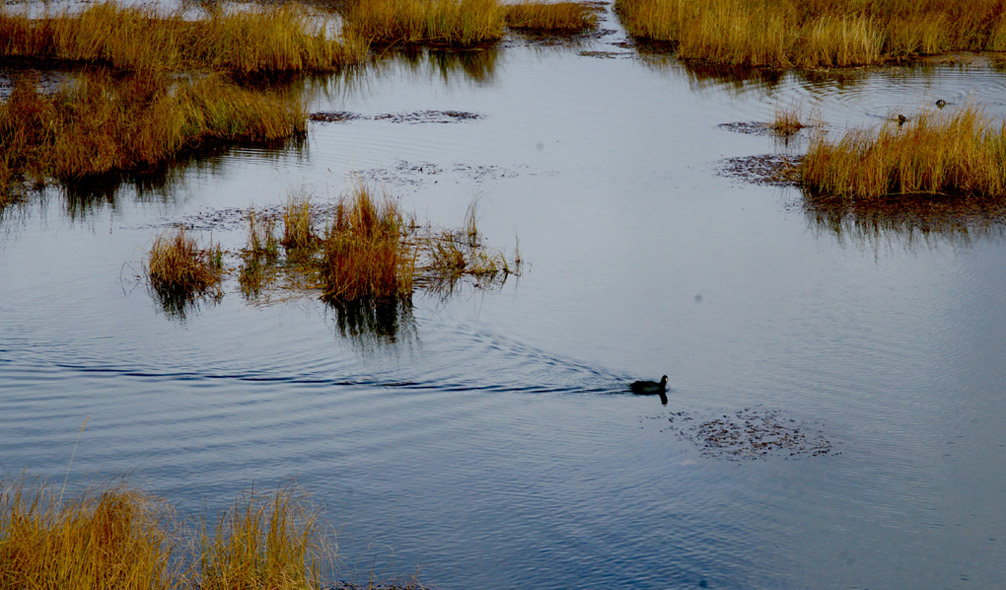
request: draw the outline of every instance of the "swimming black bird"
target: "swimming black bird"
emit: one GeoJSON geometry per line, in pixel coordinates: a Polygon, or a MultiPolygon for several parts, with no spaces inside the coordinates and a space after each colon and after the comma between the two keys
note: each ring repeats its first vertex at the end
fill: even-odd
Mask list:
{"type": "Polygon", "coordinates": [[[943,99],[938,99],[935,103],[937,107],[941,109],[946,105],[946,101],[943,99]]]}
{"type": "Polygon", "coordinates": [[[630,388],[633,393],[645,395],[650,394],[659,394],[663,395],[666,389],[668,378],[665,374],[661,379],[659,383],[651,381],[636,381],[630,384],[630,388]]]}

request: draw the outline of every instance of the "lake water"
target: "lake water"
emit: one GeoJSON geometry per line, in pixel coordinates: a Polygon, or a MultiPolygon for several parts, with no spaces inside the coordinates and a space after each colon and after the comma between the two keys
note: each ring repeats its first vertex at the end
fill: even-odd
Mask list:
{"type": "Polygon", "coordinates": [[[1006,74],[979,62],[742,79],[692,71],[668,58],[627,49],[616,20],[608,16],[608,34],[572,47],[515,40],[459,60],[446,56],[391,57],[362,74],[300,83],[314,112],[356,112],[353,121],[311,123],[305,144],[278,151],[236,148],[176,170],[166,186],[125,185],[71,198],[58,189],[4,214],[0,244],[0,468],[8,478],[26,472],[62,482],[83,420],[90,415],[69,475],[77,487],[123,475],[171,501],[183,513],[215,515],[251,486],[266,491],[292,478],[321,502],[338,535],[341,580],[411,576],[435,588],[992,588],[1006,585],[1006,256],[1001,220],[969,219],[964,223],[812,209],[795,188],[754,184],[724,172],[729,158],[804,152],[808,130],[784,145],[769,135],[737,132],[725,124],[772,120],[776,106],[800,105],[835,133],[946,99],[949,110],[973,100],[998,119],[1006,115],[1006,74]],[[245,302],[232,279],[224,298],[179,317],[164,313],[136,276],[156,233],[182,221],[236,251],[246,240],[238,209],[277,206],[290,192],[307,191],[321,203],[336,199],[356,178],[384,188],[419,218],[457,227],[474,198],[487,242],[510,254],[518,244],[527,267],[498,290],[467,288],[447,299],[418,294],[394,337],[340,332],[335,313],[310,296],[266,304],[245,302]],[[703,440],[695,425],[742,416],[765,416],[816,441],[822,453],[780,451],[741,459],[703,440]],[[628,381],[670,375],[669,403],[627,393],[628,381]],[[479,114],[460,122],[427,110],[479,114]]]}

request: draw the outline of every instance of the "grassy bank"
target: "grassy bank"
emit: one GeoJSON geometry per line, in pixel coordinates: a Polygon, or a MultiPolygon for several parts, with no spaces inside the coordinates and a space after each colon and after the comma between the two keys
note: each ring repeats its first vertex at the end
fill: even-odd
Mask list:
{"type": "Polygon", "coordinates": [[[598,25],[597,9],[589,5],[573,2],[566,2],[544,3],[527,0],[506,5],[505,12],[505,24],[511,29],[553,33],[563,32],[569,33],[583,32],[594,28],[598,25]]]}
{"type": "Polygon", "coordinates": [[[274,142],[306,132],[306,113],[300,101],[278,93],[243,89],[216,75],[193,81],[171,79],[166,76],[149,72],[120,78],[100,73],[84,75],[53,94],[41,93],[32,77],[20,79],[8,101],[0,105],[0,173],[5,173],[0,185],[21,178],[38,181],[77,178],[114,172],[137,171],[157,166],[183,152],[210,143],[252,142],[274,142]]]}
{"type": "Polygon", "coordinates": [[[1006,124],[992,122],[977,107],[967,106],[956,112],[922,111],[901,125],[891,122],[878,127],[850,130],[835,142],[821,133],[814,137],[802,165],[801,176],[804,187],[813,193],[834,195],[864,199],[876,199],[891,194],[961,195],[1000,198],[1006,196],[1006,124]]]}
{"type": "Polygon", "coordinates": [[[120,6],[112,1],[90,7],[80,12],[45,12],[40,18],[31,18],[10,8],[0,7],[0,56],[103,65],[126,70],[176,70],[203,68],[225,71],[243,76],[332,70],[361,61],[367,54],[366,44],[351,36],[332,38],[324,26],[309,18],[305,11],[295,6],[268,7],[250,11],[210,10],[203,19],[185,19],[180,12],[163,15],[150,8],[120,6]]]}
{"type": "Polygon", "coordinates": [[[615,0],[616,11],[630,35],[643,40],[673,43],[680,58],[730,65],[808,68],[875,64],[914,57],[956,51],[1001,51],[1006,49],[1006,0],[805,0],[615,0]]]}
{"type": "Polygon", "coordinates": [[[514,4],[506,4],[496,0],[352,0],[344,14],[344,29],[347,35],[381,45],[397,44],[466,47],[495,42],[502,38],[505,27],[558,34],[581,32],[596,27],[597,21],[595,9],[587,5],[572,2],[548,3],[525,0],[514,4]]]}
{"type": "Polygon", "coordinates": [[[170,505],[146,492],[122,484],[105,486],[74,498],[64,498],[51,487],[20,481],[0,484],[0,589],[71,588],[78,590],[152,590],[185,589],[216,590],[275,590],[320,588],[319,567],[334,558],[334,541],[320,529],[315,511],[295,489],[286,486],[267,496],[250,493],[241,498],[213,524],[203,521],[194,526],[179,521],[170,505]]]}

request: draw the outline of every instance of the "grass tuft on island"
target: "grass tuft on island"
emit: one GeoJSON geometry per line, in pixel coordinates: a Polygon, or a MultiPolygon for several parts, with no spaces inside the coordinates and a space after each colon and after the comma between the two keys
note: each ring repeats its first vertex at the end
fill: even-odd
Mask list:
{"type": "Polygon", "coordinates": [[[198,240],[187,234],[182,226],[163,232],[156,237],[143,267],[150,286],[164,303],[176,302],[175,307],[184,306],[184,302],[206,294],[219,296],[223,270],[223,252],[219,244],[211,244],[205,248],[200,247],[198,240]]]}
{"type": "Polygon", "coordinates": [[[616,0],[615,9],[627,31],[636,39],[674,44],[679,58],[728,65],[807,68],[869,65],[955,51],[1006,51],[1006,0],[616,0]]]}
{"type": "Polygon", "coordinates": [[[923,110],[903,124],[891,121],[877,127],[848,130],[838,141],[832,141],[823,133],[815,135],[801,166],[801,179],[805,189],[814,194],[823,194],[860,199],[875,199],[894,194],[908,194],[954,196],[1006,197],[1006,124],[992,122],[979,107],[968,105],[955,112],[937,112],[923,110]]]}
{"type": "Polygon", "coordinates": [[[298,6],[285,5],[238,11],[210,8],[203,19],[185,18],[181,10],[163,16],[150,7],[125,7],[113,2],[104,2],[79,11],[68,9],[58,12],[45,11],[38,17],[0,6],[0,56],[108,66],[125,70],[172,70],[207,68],[243,76],[285,74],[309,71],[334,71],[344,66],[359,63],[367,56],[368,46],[358,38],[348,34],[338,38],[330,36],[325,26],[298,6]]]}
{"type": "Polygon", "coordinates": [[[19,79],[8,101],[0,104],[0,186],[14,183],[18,177],[36,181],[67,180],[118,172],[139,172],[166,163],[183,152],[216,143],[273,143],[305,134],[306,130],[306,111],[300,100],[278,92],[246,90],[215,74],[196,80],[172,80],[165,75],[149,72],[120,78],[99,72],[83,74],[51,95],[39,91],[36,80],[27,76],[19,79]]]}

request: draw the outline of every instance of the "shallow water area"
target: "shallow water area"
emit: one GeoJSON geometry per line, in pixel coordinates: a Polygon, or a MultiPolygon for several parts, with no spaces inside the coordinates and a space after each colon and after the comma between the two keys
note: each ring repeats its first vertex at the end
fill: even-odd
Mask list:
{"type": "Polygon", "coordinates": [[[436,588],[989,588],[1003,586],[1006,473],[1006,350],[1006,245],[999,221],[945,225],[849,209],[830,216],[807,205],[796,188],[754,184],[719,173],[728,158],[804,152],[810,128],[783,143],[768,135],[736,133],[722,124],[770,121],[777,105],[799,104],[836,132],[945,99],[949,109],[973,99],[997,119],[1006,116],[1006,75],[987,65],[925,65],[737,79],[627,48],[611,15],[601,28],[617,31],[570,46],[519,41],[463,55],[426,51],[386,59],[352,75],[298,81],[313,113],[351,113],[358,116],[310,122],[307,143],[278,150],[236,147],[173,169],[157,182],[131,182],[73,196],[58,188],[3,211],[0,258],[0,466],[9,477],[24,471],[62,481],[84,417],[90,416],[69,473],[75,487],[125,474],[189,513],[214,515],[250,485],[265,491],[292,477],[323,503],[325,519],[339,530],[340,567],[334,580],[410,576],[436,588]],[[181,221],[235,253],[245,243],[244,209],[277,207],[290,192],[306,192],[329,204],[358,178],[381,187],[421,219],[455,228],[474,199],[486,241],[508,253],[518,246],[528,268],[496,290],[466,287],[449,297],[419,293],[391,334],[341,328],[337,313],[310,295],[266,303],[245,300],[231,278],[219,303],[208,301],[180,317],[161,310],[138,275],[155,234],[181,221]],[[773,452],[739,457],[707,452],[696,425],[759,426],[781,441],[787,433],[828,441],[829,453],[790,453],[782,441],[773,452]],[[628,393],[629,381],[670,376],[668,403],[628,393]],[[462,119],[421,113],[474,113],[462,119]]]}

